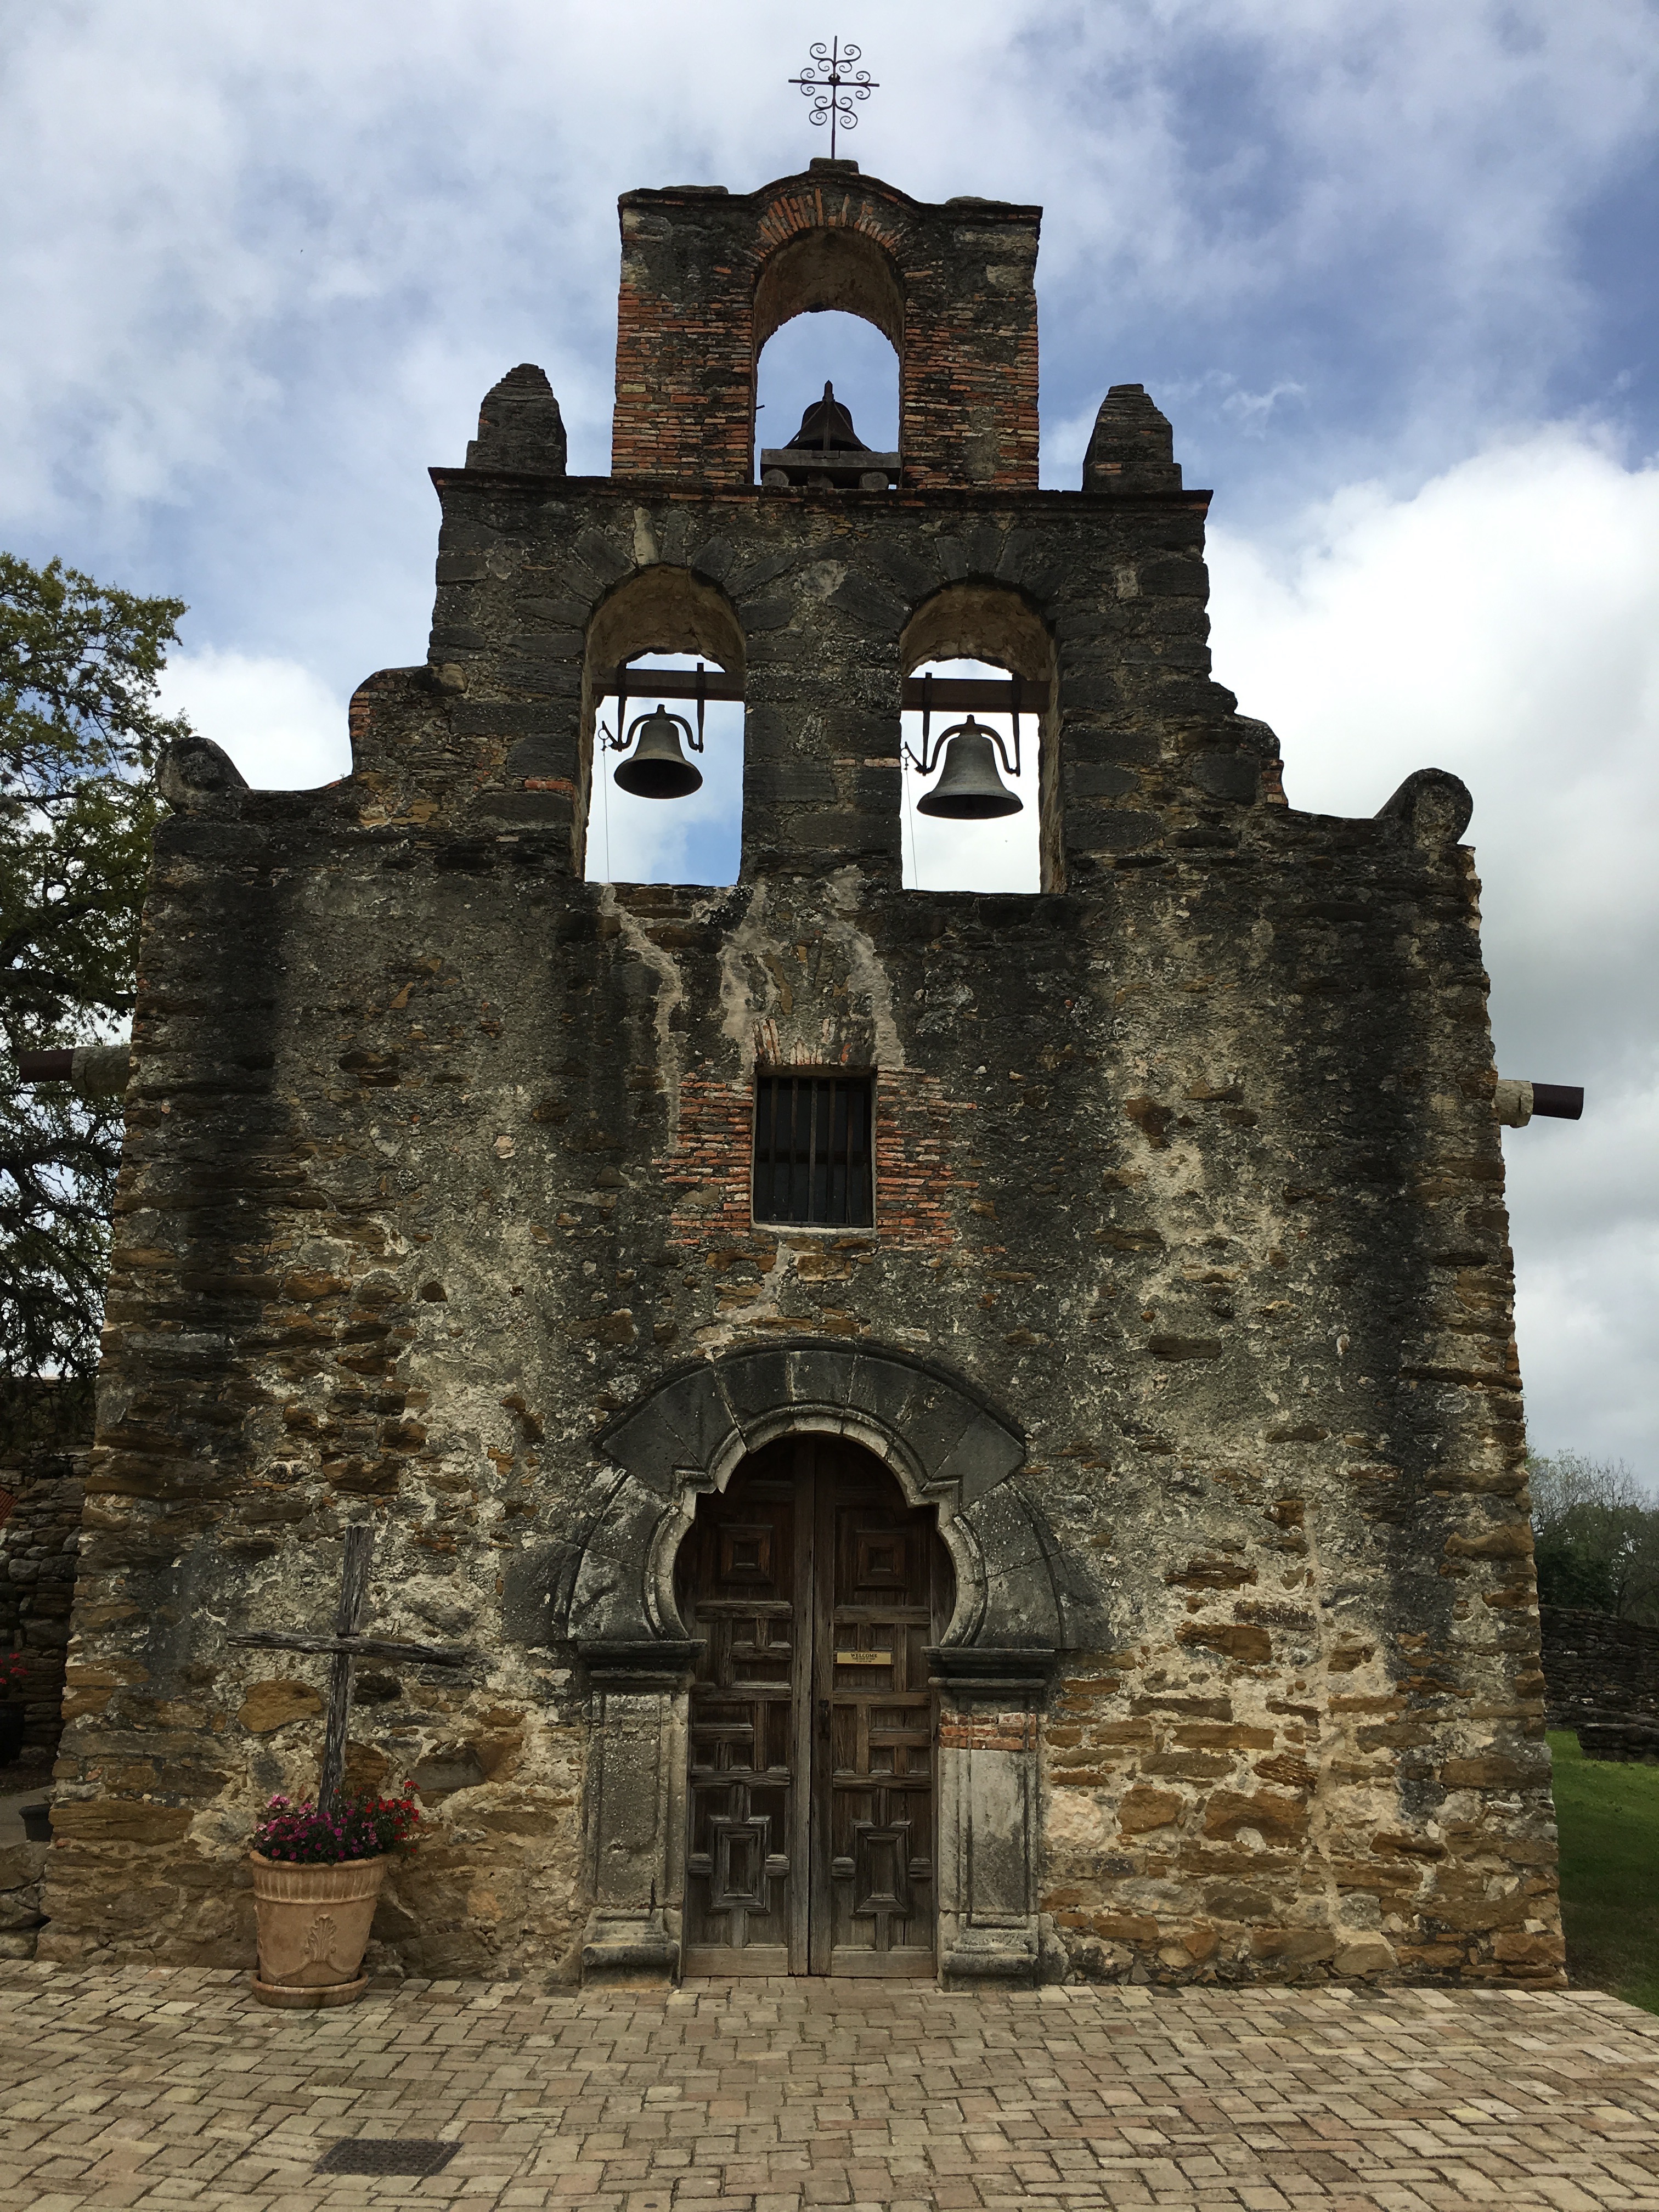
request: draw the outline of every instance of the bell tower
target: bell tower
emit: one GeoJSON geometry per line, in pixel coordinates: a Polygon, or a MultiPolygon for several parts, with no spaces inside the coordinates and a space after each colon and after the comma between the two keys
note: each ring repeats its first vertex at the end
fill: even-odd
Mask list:
{"type": "MultiPolygon", "coordinates": [[[[733,498],[767,544],[805,528],[837,574],[811,614],[810,656],[797,617],[745,635],[708,695],[745,700],[744,872],[824,863],[836,855],[894,882],[901,876],[897,708],[969,713],[947,780],[922,808],[971,818],[1018,807],[1000,784],[1009,728],[1036,749],[1040,882],[1055,891],[1151,839],[1169,805],[1201,810],[1255,792],[1274,775],[1271,733],[1237,718],[1230,696],[1209,682],[1201,537],[1208,494],[1183,490],[1167,422],[1139,386],[1115,387],[1102,408],[1084,469],[1084,497],[1038,490],[1036,269],[1040,210],[965,198],[929,206],[840,161],[813,161],[806,173],[739,197],[716,186],[630,191],[620,202],[623,246],[611,486],[642,495],[672,485],[678,507],[700,495],[708,517],[733,498]],[[899,356],[899,451],[864,451],[832,392],[808,411],[794,446],[755,454],[756,366],[765,340],[795,314],[849,311],[885,332],[899,356]],[[1083,599],[1068,620],[1073,664],[1062,777],[1054,627],[1042,611],[1054,562],[1072,563],[1083,599]],[[924,690],[913,672],[941,656],[990,660],[1011,680],[924,690]]],[[[737,541],[718,532],[714,563],[691,562],[683,586],[641,584],[647,599],[723,582],[737,541]]],[[[632,647],[704,652],[710,632],[681,612],[632,647]]],[[[586,684],[592,729],[611,673],[590,652],[586,684]]],[[[580,744],[565,777],[586,798],[586,745],[580,744]]]]}
{"type": "Polygon", "coordinates": [[[715,186],[629,191],[620,201],[623,245],[612,476],[744,486],[754,481],[755,369],[762,349],[777,329],[799,313],[836,308],[865,318],[889,338],[900,357],[900,480],[911,489],[975,486],[1034,489],[1038,478],[1037,328],[1034,282],[1040,210],[967,198],[930,206],[860,173],[855,161],[815,160],[805,174],[741,197],[715,186]]]}
{"type": "Polygon", "coordinates": [[[624,195],[611,471],[572,477],[556,398],[527,363],[487,394],[464,461],[431,471],[443,514],[428,660],[369,678],[352,703],[353,775],[315,793],[253,793],[204,740],[170,753],[145,937],[95,1455],[42,1955],[240,1958],[230,1865],[262,1790],[306,1790],[306,1680],[265,1679],[247,1635],[325,1626],[344,1527],[374,1521],[386,1632],[415,1648],[464,1634],[475,1671],[382,1677],[362,1771],[413,1774],[443,1842],[385,1942],[416,1971],[667,1981],[684,1971],[936,1974],[951,1984],[1112,1979],[1559,1981],[1561,1954],[1503,1175],[1467,790],[1427,769],[1358,820],[1290,808],[1273,734],[1211,675],[1201,491],[1184,486],[1169,422],[1139,382],[1109,386],[1071,489],[1038,486],[1036,209],[958,198],[930,206],[833,159],[747,194],[684,186],[624,195]],[[586,880],[596,774],[677,801],[694,787],[708,702],[743,706],[742,870],[728,887],[586,880]],[[825,308],[867,317],[900,356],[898,450],[872,453],[827,388],[788,443],[755,454],[757,355],[787,319],[825,308]],[[1005,806],[1016,743],[1036,764],[1041,890],[908,890],[901,874],[901,748],[915,711],[945,831],[1005,806]]]}

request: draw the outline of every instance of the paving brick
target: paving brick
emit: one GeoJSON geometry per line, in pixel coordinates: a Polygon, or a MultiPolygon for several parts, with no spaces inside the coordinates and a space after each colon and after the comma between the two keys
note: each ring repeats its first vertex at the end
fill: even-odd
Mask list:
{"type": "Polygon", "coordinates": [[[892,2212],[1081,2212],[1081,2208],[1173,2206],[1188,2212],[1421,2212],[1501,2202],[1506,2212],[1659,2212],[1659,2021],[1592,1993],[1480,1993],[1083,1989],[986,1996],[843,1984],[698,1984],[651,1996],[495,1984],[409,1983],[326,2021],[258,2008],[239,1976],[190,1968],[105,1972],[10,1962],[0,1966],[0,2112],[12,2131],[0,2180],[0,2212],[303,2212],[435,2203],[523,2212],[802,2212],[817,2204],[892,2212]],[[419,2183],[313,2174],[324,2147],[341,2135],[439,2135],[461,2146],[449,2169],[419,2183]]]}

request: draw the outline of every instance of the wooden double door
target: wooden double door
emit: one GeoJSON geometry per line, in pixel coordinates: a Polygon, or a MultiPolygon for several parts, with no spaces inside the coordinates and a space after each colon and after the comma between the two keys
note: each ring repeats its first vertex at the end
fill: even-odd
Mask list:
{"type": "Polygon", "coordinates": [[[722,1494],[703,1498],[677,1564],[677,1596],[691,1635],[703,1643],[690,1692],[684,1970],[687,1973],[931,1976],[935,1970],[935,1708],[925,1648],[939,1641],[951,1607],[950,1569],[932,1510],[910,1508],[893,1479],[872,1455],[835,1439],[805,1437],[783,1440],[746,1462],[722,1494]]]}

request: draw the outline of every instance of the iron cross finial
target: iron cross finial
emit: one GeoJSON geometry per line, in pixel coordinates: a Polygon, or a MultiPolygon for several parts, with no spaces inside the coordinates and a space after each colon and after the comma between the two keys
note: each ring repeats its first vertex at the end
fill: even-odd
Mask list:
{"type": "Polygon", "coordinates": [[[853,43],[842,49],[834,38],[828,46],[817,41],[811,47],[811,59],[800,76],[787,81],[815,101],[810,121],[819,127],[827,122],[830,131],[830,159],[836,159],[837,128],[854,129],[859,120],[853,102],[866,100],[878,85],[866,70],[854,70],[849,66],[861,58],[861,49],[853,43]]]}

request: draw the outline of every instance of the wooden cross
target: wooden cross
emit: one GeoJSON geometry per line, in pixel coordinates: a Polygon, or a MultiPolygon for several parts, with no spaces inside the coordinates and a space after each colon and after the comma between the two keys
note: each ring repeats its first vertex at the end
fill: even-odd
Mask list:
{"type": "Polygon", "coordinates": [[[465,1648],[373,1638],[358,1633],[366,1600],[374,1532],[368,1524],[354,1524],[346,1529],[343,1577],[333,1636],[274,1632],[251,1632],[229,1638],[234,1644],[330,1655],[331,1662],[325,1743],[318,1801],[319,1811],[331,1814],[336,1808],[343,1784],[354,1662],[360,1658],[382,1658],[441,1667],[459,1667],[469,1663],[475,1655],[465,1648]]]}

